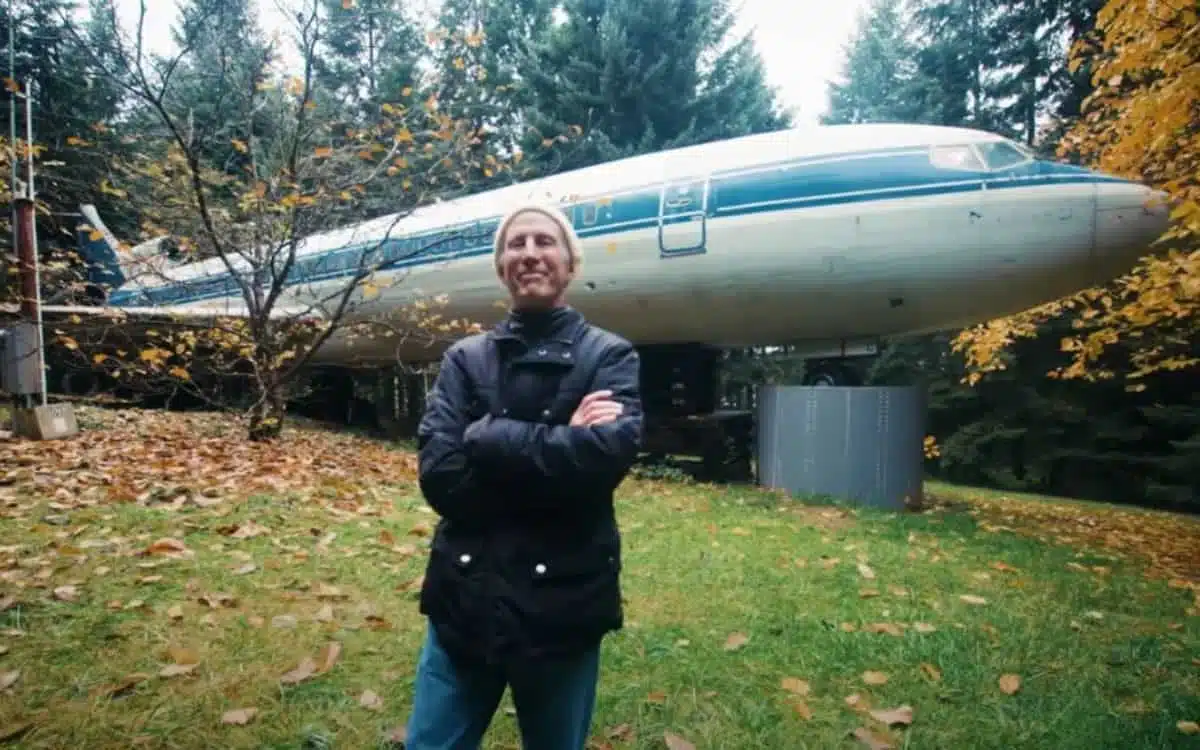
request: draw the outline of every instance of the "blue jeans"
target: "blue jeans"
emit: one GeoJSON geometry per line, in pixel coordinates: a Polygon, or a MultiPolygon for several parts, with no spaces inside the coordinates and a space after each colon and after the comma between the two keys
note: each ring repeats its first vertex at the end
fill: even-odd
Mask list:
{"type": "Polygon", "coordinates": [[[464,668],[455,665],[442,648],[432,627],[428,627],[416,674],[414,704],[407,728],[406,750],[477,750],[507,685],[511,686],[524,750],[584,750],[589,734],[595,700],[599,666],[599,646],[571,659],[507,670],[487,667],[464,668]]]}

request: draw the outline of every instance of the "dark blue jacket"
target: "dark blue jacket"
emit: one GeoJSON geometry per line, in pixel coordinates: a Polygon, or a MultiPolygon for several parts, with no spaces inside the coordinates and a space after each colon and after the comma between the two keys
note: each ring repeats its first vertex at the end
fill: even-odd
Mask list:
{"type": "Polygon", "coordinates": [[[621,544],[613,509],[613,492],[626,476],[640,449],[643,429],[638,356],[629,341],[590,324],[573,307],[535,314],[516,312],[490,332],[465,338],[446,351],[418,431],[420,486],[429,504],[440,515],[421,592],[420,612],[428,616],[446,649],[457,657],[496,663],[560,654],[596,645],[606,632],[622,627],[623,613],[620,590],[621,544]],[[569,420],[586,393],[608,389],[625,408],[616,421],[594,427],[570,427],[569,420]]]}

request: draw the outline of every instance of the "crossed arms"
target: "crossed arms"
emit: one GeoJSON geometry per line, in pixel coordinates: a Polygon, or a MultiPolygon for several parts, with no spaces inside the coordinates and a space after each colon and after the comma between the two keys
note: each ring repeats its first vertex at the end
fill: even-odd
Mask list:
{"type": "Polygon", "coordinates": [[[468,405],[472,398],[462,361],[463,351],[455,347],[445,355],[418,431],[420,488],[431,506],[443,517],[476,522],[506,511],[488,498],[485,486],[525,484],[515,492],[504,493],[509,501],[541,506],[554,499],[576,496],[580,498],[601,497],[622,482],[641,446],[643,419],[639,388],[639,359],[635,349],[625,342],[604,351],[593,382],[595,390],[609,392],[586,396],[568,425],[556,425],[489,416],[471,422],[468,405]]]}

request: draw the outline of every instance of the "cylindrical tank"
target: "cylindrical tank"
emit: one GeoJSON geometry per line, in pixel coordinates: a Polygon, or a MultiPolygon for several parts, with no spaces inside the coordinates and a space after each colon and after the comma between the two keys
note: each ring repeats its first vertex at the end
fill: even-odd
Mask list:
{"type": "Polygon", "coordinates": [[[924,442],[926,422],[927,394],[922,387],[862,387],[764,386],[758,390],[757,446],[758,484],[800,496],[824,495],[858,504],[894,510],[921,504],[923,497],[924,442]]]}

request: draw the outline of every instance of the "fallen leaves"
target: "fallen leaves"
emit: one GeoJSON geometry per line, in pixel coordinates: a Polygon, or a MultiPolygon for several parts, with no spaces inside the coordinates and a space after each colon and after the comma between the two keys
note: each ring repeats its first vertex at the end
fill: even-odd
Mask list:
{"type": "Polygon", "coordinates": [[[869,712],[871,717],[884,724],[890,726],[908,726],[913,723],[914,713],[913,708],[908,705],[903,705],[897,708],[885,710],[873,710],[869,712]]]}
{"type": "MultiPolygon", "coordinates": [[[[277,441],[247,442],[243,427],[235,416],[221,413],[187,413],[131,409],[117,411],[77,405],[77,417],[89,426],[68,439],[50,441],[0,440],[0,466],[15,467],[0,472],[0,483],[20,494],[53,499],[64,510],[113,502],[136,502],[143,505],[192,506],[206,507],[226,499],[239,499],[266,492],[274,493],[331,490],[343,502],[381,487],[413,480],[417,471],[413,454],[390,449],[380,442],[328,429],[291,425],[277,441]]],[[[153,554],[175,551],[173,539],[152,544],[153,554]]]]}
{"type": "Polygon", "coordinates": [[[726,640],[723,647],[727,651],[735,651],[744,647],[749,641],[749,636],[744,633],[738,632],[734,632],[729,635],[726,640]]]}
{"type": "Polygon", "coordinates": [[[1013,695],[1021,689],[1021,679],[1018,675],[1012,674],[1004,674],[999,678],[998,683],[1001,691],[1008,695],[1013,695]]]}
{"type": "Polygon", "coordinates": [[[223,714],[222,719],[222,724],[228,725],[243,726],[249,723],[258,713],[258,709],[254,708],[242,708],[229,711],[223,714]]]}
{"type": "Polygon", "coordinates": [[[287,685],[295,685],[317,676],[327,673],[335,666],[340,656],[342,648],[341,644],[335,641],[331,641],[322,647],[316,658],[308,657],[304,658],[297,666],[280,677],[280,683],[287,685]]]}
{"type": "MultiPolygon", "coordinates": [[[[1179,578],[1200,585],[1200,520],[1182,514],[1092,505],[1044,499],[1034,502],[1005,497],[985,496],[972,493],[963,498],[971,507],[973,515],[980,519],[979,528],[987,533],[1009,532],[1036,539],[1045,543],[1109,552],[1147,564],[1151,576],[1162,579],[1179,578]]],[[[1087,568],[1078,565],[1078,570],[1104,576],[1110,572],[1106,566],[1087,568]]]]}
{"type": "Polygon", "coordinates": [[[801,697],[809,695],[810,690],[810,684],[806,681],[798,678],[790,677],[786,677],[781,680],[781,685],[782,689],[801,697]]]}
{"type": "Polygon", "coordinates": [[[180,540],[172,538],[164,538],[155,542],[145,549],[142,554],[145,556],[151,556],[160,555],[177,559],[194,557],[194,553],[180,540]]]}
{"type": "Polygon", "coordinates": [[[369,710],[376,711],[382,710],[383,706],[383,701],[381,697],[373,691],[368,689],[363,691],[359,698],[359,705],[364,708],[369,710]]]}
{"type": "Polygon", "coordinates": [[[694,745],[680,736],[666,730],[663,737],[668,750],[696,750],[694,745]]]}
{"type": "Polygon", "coordinates": [[[852,732],[852,736],[871,750],[892,750],[895,745],[875,732],[866,728],[859,727],[852,732]]]}
{"type": "Polygon", "coordinates": [[[878,686],[886,684],[889,680],[888,675],[880,671],[868,670],[862,674],[862,679],[865,684],[872,686],[878,686]]]}

